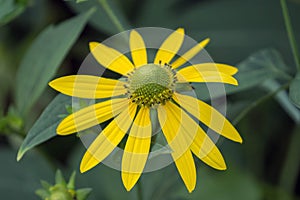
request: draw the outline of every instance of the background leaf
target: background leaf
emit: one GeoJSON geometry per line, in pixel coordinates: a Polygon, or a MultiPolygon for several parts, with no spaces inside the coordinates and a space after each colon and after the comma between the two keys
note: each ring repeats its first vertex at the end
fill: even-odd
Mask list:
{"type": "Polygon", "coordinates": [[[49,25],[36,39],[28,50],[21,62],[20,67],[17,73],[16,100],[17,108],[22,115],[24,116],[42,93],[50,79],[52,78],[71,47],[78,37],[91,14],[92,14],[93,10],[89,10],[89,11],[66,21],[56,26],[49,25]]]}
{"type": "Polygon", "coordinates": [[[27,2],[26,0],[24,1],[6,0],[0,0],[0,26],[2,26],[12,20],[23,12],[25,9],[27,2]]]}
{"type": "MultiPolygon", "coordinates": [[[[284,90],[282,90],[275,95],[275,98],[282,107],[293,120],[297,123],[299,123],[300,121],[300,112],[291,102],[286,91],[284,90]]],[[[264,82],[262,86],[269,91],[273,92],[277,90],[277,89],[281,87],[281,84],[274,80],[269,80],[265,82],[264,82]]],[[[296,88],[299,88],[300,84],[299,86],[296,88]]]]}
{"type": "Polygon", "coordinates": [[[299,108],[300,108],[300,72],[298,72],[296,76],[291,83],[290,87],[289,96],[292,102],[299,108]]]}
{"type": "Polygon", "coordinates": [[[61,94],[59,94],[48,106],[41,115],[30,130],[29,131],[20,148],[18,152],[17,160],[20,160],[27,151],[31,149],[37,145],[42,143],[46,141],[55,136],[56,136],[56,128],[61,120],[63,119],[58,116],[60,115],[67,114],[66,107],[66,105],[70,105],[71,103],[71,97],[66,96],[61,94]]]}
{"type": "MultiPolygon", "coordinates": [[[[247,59],[236,65],[239,70],[237,74],[234,77],[238,80],[239,84],[238,86],[224,85],[227,96],[228,95],[247,90],[261,84],[266,81],[270,79],[278,77],[288,79],[289,75],[286,72],[288,69],[279,53],[273,49],[263,49],[251,55],[247,59]]],[[[199,90],[199,97],[204,99],[208,99],[218,97],[225,94],[222,89],[216,90],[213,94],[209,94],[204,84],[193,83],[193,85],[196,90],[196,94],[199,90]]],[[[212,83],[211,85],[213,88],[215,84],[220,87],[222,86],[218,83],[212,83]]]]}
{"type": "MultiPolygon", "coordinates": [[[[89,0],[84,2],[78,3],[69,1],[67,3],[72,9],[78,13],[86,12],[90,7],[97,7],[97,11],[89,21],[92,26],[93,26],[100,31],[110,34],[115,34],[120,32],[115,26],[99,2],[99,0],[89,0]]],[[[131,27],[123,12],[118,5],[114,0],[107,0],[107,3],[122,25],[125,30],[129,29],[131,27]]]]}

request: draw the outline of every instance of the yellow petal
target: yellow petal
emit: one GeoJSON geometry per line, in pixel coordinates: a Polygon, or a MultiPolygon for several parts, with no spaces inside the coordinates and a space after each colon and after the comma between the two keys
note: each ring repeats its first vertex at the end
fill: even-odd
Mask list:
{"type": "Polygon", "coordinates": [[[91,105],[80,110],[64,118],[57,128],[57,133],[60,135],[66,135],[84,130],[91,127],[103,122],[113,117],[121,112],[127,105],[128,107],[128,99],[126,98],[117,98],[119,99],[115,99],[109,100],[92,105],[91,105]]]}
{"type": "Polygon", "coordinates": [[[127,90],[125,89],[124,85],[125,83],[117,80],[87,75],[70,75],[72,76],[67,76],[56,79],[50,82],[49,85],[56,90],[66,95],[82,98],[105,98],[125,94],[127,90]]]}
{"type": "Polygon", "coordinates": [[[186,68],[185,68],[178,71],[177,74],[178,82],[217,82],[230,84],[234,85],[238,85],[238,83],[236,79],[230,75],[226,74],[216,71],[198,71],[195,67],[191,66],[186,68]]]}
{"type": "Polygon", "coordinates": [[[192,153],[188,150],[180,157],[176,160],[175,159],[175,164],[180,175],[187,188],[190,193],[194,190],[196,183],[196,170],[194,161],[192,155],[192,153]]]}
{"type": "Polygon", "coordinates": [[[199,127],[194,120],[189,117],[186,113],[172,102],[168,102],[163,106],[158,106],[158,119],[164,135],[169,145],[172,150],[172,156],[174,160],[178,170],[186,186],[190,192],[194,189],[196,182],[196,174],[195,165],[189,148],[193,141],[199,127]]]}
{"type": "Polygon", "coordinates": [[[113,71],[123,75],[127,75],[126,74],[134,69],[134,67],[130,60],[124,55],[118,51],[105,45],[101,43],[95,42],[90,42],[89,44],[91,52],[97,61],[106,68],[113,71]]]}
{"type": "Polygon", "coordinates": [[[190,148],[191,148],[192,152],[200,159],[208,165],[216,169],[220,170],[224,170],[226,169],[226,165],[223,157],[219,150],[215,145],[213,142],[203,130],[203,129],[199,127],[197,133],[193,142],[190,148]]]}
{"type": "Polygon", "coordinates": [[[159,64],[161,61],[164,65],[164,63],[170,63],[170,62],[175,55],[176,55],[182,44],[184,39],[184,29],[182,28],[178,28],[178,29],[168,36],[168,38],[163,42],[158,51],[155,58],[154,62],[155,64],[159,64]]]}
{"type": "Polygon", "coordinates": [[[137,31],[133,30],[130,34],[130,47],[132,59],[135,66],[135,67],[139,67],[147,64],[147,54],[144,41],[140,34],[137,31]]]}
{"type": "Polygon", "coordinates": [[[177,103],[185,109],[191,114],[198,119],[207,126],[214,131],[231,140],[242,143],[242,138],[232,124],[220,113],[215,109],[209,105],[204,102],[194,98],[190,96],[183,95],[176,93],[175,92],[175,96],[173,98],[177,103]]]}
{"type": "Polygon", "coordinates": [[[131,125],[137,108],[136,104],[130,103],[129,107],[123,111],[101,132],[89,147],[81,161],[80,170],[82,173],[92,168],[105,159],[113,150],[120,142],[123,138],[131,125]]]}
{"type": "Polygon", "coordinates": [[[237,73],[238,71],[238,69],[237,68],[226,64],[214,63],[200,63],[202,64],[197,64],[190,66],[188,66],[179,71],[181,71],[181,73],[189,74],[187,73],[195,73],[212,72],[217,72],[229,75],[233,75],[237,73]]]}
{"type": "Polygon", "coordinates": [[[151,133],[150,112],[149,108],[142,107],[138,113],[130,131],[126,144],[122,160],[122,177],[123,183],[128,192],[129,192],[136,183],[141,175],[147,160],[150,149],[151,137],[151,133]]]}
{"type": "Polygon", "coordinates": [[[208,38],[207,38],[196,45],[181,56],[171,64],[173,66],[171,67],[175,69],[177,68],[184,64],[191,59],[203,49],[209,43],[210,39],[208,38]]]}

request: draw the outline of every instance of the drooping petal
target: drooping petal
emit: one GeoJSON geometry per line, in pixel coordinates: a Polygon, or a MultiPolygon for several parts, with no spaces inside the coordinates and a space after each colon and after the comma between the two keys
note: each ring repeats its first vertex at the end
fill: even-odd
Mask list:
{"type": "Polygon", "coordinates": [[[122,160],[122,177],[123,183],[127,191],[131,190],[138,180],[143,170],[147,160],[150,149],[151,137],[152,131],[151,133],[150,110],[146,107],[142,107],[139,111],[131,128],[130,133],[127,140],[122,160]]]}
{"type": "Polygon", "coordinates": [[[88,98],[93,99],[100,98],[104,98],[121,95],[126,93],[126,90],[124,86],[125,83],[117,80],[87,75],[72,75],[70,76],[65,76],[54,80],[49,83],[50,86],[56,90],[66,95],[82,98],[88,98]]]}
{"type": "Polygon", "coordinates": [[[180,48],[183,42],[184,38],[184,29],[182,28],[178,28],[178,29],[168,36],[168,38],[163,42],[158,51],[155,58],[154,62],[155,64],[159,64],[160,62],[165,63],[169,63],[176,54],[180,48]]]}
{"type": "Polygon", "coordinates": [[[71,114],[62,120],[62,121],[57,128],[57,133],[60,135],[66,135],[84,130],[88,128],[92,127],[109,119],[110,119],[121,112],[127,105],[128,107],[128,99],[126,98],[120,98],[116,99],[113,99],[98,103],[84,108],[76,112],[71,114]]]}
{"type": "Polygon", "coordinates": [[[209,43],[210,39],[208,38],[207,38],[196,45],[181,56],[171,64],[172,68],[175,69],[179,67],[184,64],[191,59],[203,49],[209,43]]]}
{"type": "Polygon", "coordinates": [[[135,115],[137,106],[134,104],[130,103],[129,107],[123,111],[101,132],[89,147],[82,159],[80,167],[80,172],[84,172],[92,168],[105,159],[113,150],[120,142],[123,138],[131,125],[135,115]]]}
{"type": "Polygon", "coordinates": [[[237,68],[226,64],[216,63],[200,63],[202,64],[197,64],[183,68],[183,69],[179,71],[184,74],[188,74],[191,73],[191,74],[207,72],[217,72],[229,75],[233,75],[237,73],[238,71],[238,69],[237,68]]]}
{"type": "Polygon", "coordinates": [[[197,132],[199,126],[181,109],[172,102],[168,102],[163,106],[158,106],[158,116],[159,122],[165,137],[167,141],[173,152],[171,154],[175,162],[177,168],[187,188],[190,192],[195,188],[196,180],[196,173],[195,164],[192,155],[190,151],[190,146],[192,143],[197,132]]]}
{"type": "Polygon", "coordinates": [[[175,159],[175,164],[178,171],[187,188],[190,193],[194,190],[196,183],[196,170],[195,165],[192,154],[190,150],[188,150],[181,156],[176,160],[175,159]]]}
{"type": "Polygon", "coordinates": [[[173,98],[177,103],[185,109],[191,114],[198,119],[207,126],[214,131],[231,140],[242,143],[242,139],[238,132],[232,124],[220,113],[215,109],[206,103],[195,98],[190,96],[184,95],[175,92],[175,96],[173,98]]]}
{"type": "Polygon", "coordinates": [[[124,55],[118,51],[105,45],[101,43],[95,42],[90,42],[89,44],[91,52],[97,61],[106,68],[113,71],[125,76],[126,76],[126,74],[134,69],[134,66],[128,58],[124,55]]]}
{"type": "Polygon", "coordinates": [[[135,66],[136,67],[138,68],[139,67],[147,64],[147,54],[145,44],[143,39],[139,33],[137,31],[133,30],[130,34],[130,47],[132,59],[135,66]]]}
{"type": "Polygon", "coordinates": [[[199,128],[196,135],[194,140],[190,147],[193,153],[200,159],[208,165],[216,169],[220,170],[224,170],[226,169],[226,165],[223,157],[221,153],[210,138],[209,137],[203,130],[200,126],[199,128]]]}
{"type": "Polygon", "coordinates": [[[238,83],[236,79],[230,75],[223,73],[215,71],[199,71],[195,68],[192,66],[185,68],[178,71],[177,74],[178,82],[214,82],[225,83],[234,85],[238,85],[238,83]]]}

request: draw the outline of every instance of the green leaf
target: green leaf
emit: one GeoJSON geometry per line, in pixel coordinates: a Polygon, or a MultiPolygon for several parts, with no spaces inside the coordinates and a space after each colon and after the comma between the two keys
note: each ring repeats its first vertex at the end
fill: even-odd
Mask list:
{"type": "MultiPolygon", "coordinates": [[[[300,112],[291,102],[286,91],[284,90],[282,90],[275,95],[275,98],[281,106],[293,120],[297,123],[299,123],[300,121],[300,112]]],[[[274,80],[267,80],[262,86],[269,91],[273,92],[277,90],[277,89],[281,87],[281,84],[274,80]]],[[[300,84],[298,87],[299,88],[300,84]]]]}
{"type": "MultiPolygon", "coordinates": [[[[238,64],[237,67],[239,70],[235,77],[238,80],[239,84],[238,86],[226,85],[224,87],[227,95],[232,94],[250,89],[256,86],[260,85],[264,82],[270,79],[279,77],[281,78],[288,79],[291,77],[287,73],[289,68],[285,65],[283,60],[279,53],[273,49],[264,49],[255,53],[250,56],[245,60],[238,64]]],[[[204,88],[204,84],[198,84],[193,83],[192,85],[196,88],[196,93],[200,95],[198,96],[204,99],[208,99],[224,95],[224,90],[222,90],[220,83],[209,84],[213,86],[211,87],[218,86],[214,88],[213,94],[209,94],[206,88],[204,88]]]]}
{"type": "Polygon", "coordinates": [[[22,13],[25,9],[27,2],[26,0],[24,1],[6,0],[0,0],[0,26],[2,26],[9,22],[22,13]]]}
{"type": "Polygon", "coordinates": [[[18,152],[17,160],[20,160],[27,151],[36,146],[46,141],[55,136],[56,136],[56,128],[61,120],[58,116],[62,114],[66,114],[67,112],[65,109],[65,105],[71,103],[71,97],[66,96],[61,94],[59,94],[48,106],[41,115],[30,130],[29,131],[20,148],[18,152]]]}
{"type": "Polygon", "coordinates": [[[51,78],[52,78],[71,47],[79,36],[84,26],[94,10],[93,8],[87,12],[66,21],[56,26],[48,26],[36,39],[28,50],[21,62],[20,67],[17,73],[16,101],[18,110],[24,117],[46,87],[51,78]]]}
{"type": "Polygon", "coordinates": [[[296,76],[291,83],[289,90],[289,97],[292,102],[299,108],[300,108],[300,72],[298,72],[296,76]]]}
{"type": "MultiPolygon", "coordinates": [[[[115,34],[120,32],[117,27],[113,24],[112,20],[109,17],[106,12],[101,5],[99,0],[90,0],[77,4],[79,3],[69,1],[67,3],[75,12],[80,13],[84,12],[90,8],[93,7],[97,7],[97,12],[91,17],[89,21],[92,26],[101,31],[103,31],[109,34],[115,34]]],[[[116,2],[112,0],[108,0],[107,3],[110,8],[120,22],[124,29],[126,30],[130,28],[131,27],[129,23],[124,14],[120,8],[116,3],[116,2]]]]}

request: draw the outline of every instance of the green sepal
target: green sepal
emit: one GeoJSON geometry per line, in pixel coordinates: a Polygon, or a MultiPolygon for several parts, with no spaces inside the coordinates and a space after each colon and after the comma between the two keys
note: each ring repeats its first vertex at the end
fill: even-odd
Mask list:
{"type": "Polygon", "coordinates": [[[77,200],[86,200],[92,191],[92,189],[90,188],[84,188],[76,190],[76,196],[77,200]]]}
{"type": "Polygon", "coordinates": [[[55,177],[55,182],[56,184],[60,184],[64,186],[66,186],[67,185],[65,180],[63,176],[61,171],[59,170],[57,170],[55,177]]]}

